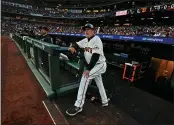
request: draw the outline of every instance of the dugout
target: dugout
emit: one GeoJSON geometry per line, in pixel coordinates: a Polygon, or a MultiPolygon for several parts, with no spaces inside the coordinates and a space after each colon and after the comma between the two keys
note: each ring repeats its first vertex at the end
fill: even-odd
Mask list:
{"type": "MultiPolygon", "coordinates": [[[[130,82],[130,84],[135,86],[145,91],[149,92],[162,98],[172,102],[173,97],[171,83],[172,83],[171,79],[171,75],[174,68],[174,47],[171,45],[161,43],[145,42],[140,41],[122,40],[102,39],[103,44],[104,48],[104,52],[107,60],[108,69],[104,80],[111,79],[116,79],[113,77],[117,76],[120,80],[123,77],[124,65],[127,62],[136,61],[142,64],[142,67],[141,72],[138,73],[138,78],[134,78],[137,80],[130,82]],[[165,69],[166,70],[168,71],[168,77],[167,75],[168,80],[167,84],[159,85],[158,84],[158,80],[157,80],[160,75],[161,77],[165,69]],[[165,91],[160,93],[166,93],[164,94],[156,94],[163,88],[167,88],[162,90],[165,91]],[[108,77],[108,74],[112,74],[110,75],[108,77]],[[164,96],[168,95],[168,97],[164,96]]],[[[52,35],[53,38],[56,39],[56,37],[65,42],[68,47],[72,42],[76,42],[84,38],[84,37],[71,36],[59,35],[52,35]]]]}

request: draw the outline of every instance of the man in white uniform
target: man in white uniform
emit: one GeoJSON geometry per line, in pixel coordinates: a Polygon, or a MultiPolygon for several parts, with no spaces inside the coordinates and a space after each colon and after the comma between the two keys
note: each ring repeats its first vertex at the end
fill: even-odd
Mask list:
{"type": "Polygon", "coordinates": [[[85,31],[86,38],[76,43],[76,44],[69,48],[69,51],[72,53],[76,53],[77,48],[78,49],[83,50],[84,56],[85,57],[87,70],[83,72],[78,92],[77,99],[75,103],[73,108],[67,110],[66,113],[71,116],[73,116],[82,111],[85,100],[86,93],[89,83],[94,79],[99,89],[100,94],[102,101],[102,105],[104,106],[108,106],[108,101],[105,90],[103,85],[102,78],[101,74],[105,73],[107,65],[106,66],[106,61],[103,50],[103,45],[101,39],[97,36],[95,36],[94,26],[91,24],[86,24],[83,28],[85,31]]]}

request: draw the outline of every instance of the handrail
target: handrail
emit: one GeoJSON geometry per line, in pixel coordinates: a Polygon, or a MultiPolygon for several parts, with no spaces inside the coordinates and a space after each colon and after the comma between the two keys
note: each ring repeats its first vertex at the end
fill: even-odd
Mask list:
{"type": "Polygon", "coordinates": [[[27,42],[31,43],[36,47],[50,54],[50,55],[54,55],[56,53],[61,53],[68,52],[68,47],[60,47],[60,46],[49,43],[48,43],[41,41],[28,37],[25,38],[27,42]]]}

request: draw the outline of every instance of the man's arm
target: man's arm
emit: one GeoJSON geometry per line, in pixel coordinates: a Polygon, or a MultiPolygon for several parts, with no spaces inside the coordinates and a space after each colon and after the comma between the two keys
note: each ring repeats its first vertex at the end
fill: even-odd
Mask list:
{"type": "Polygon", "coordinates": [[[95,43],[94,47],[92,49],[92,55],[91,60],[87,67],[88,67],[89,72],[94,66],[95,66],[99,59],[100,55],[103,50],[103,45],[100,39],[100,38],[96,40],[95,43]]]}
{"type": "Polygon", "coordinates": [[[71,47],[68,49],[72,54],[76,53],[77,49],[79,48],[77,44],[78,43],[73,43],[71,47]]]}
{"type": "Polygon", "coordinates": [[[92,55],[90,63],[85,66],[87,66],[87,70],[89,70],[90,71],[96,64],[99,59],[100,55],[101,54],[96,53],[92,53],[94,54],[92,55]]]}
{"type": "Polygon", "coordinates": [[[80,48],[76,42],[71,44],[73,45],[71,47],[75,48],[76,50],[80,49],[80,48]]]}
{"type": "Polygon", "coordinates": [[[88,65],[86,61],[86,65],[87,69],[88,70],[84,71],[83,75],[87,77],[89,77],[89,74],[90,72],[94,67],[99,59],[100,55],[101,54],[93,53],[92,58],[91,56],[91,60],[89,64],[88,65]]]}
{"type": "Polygon", "coordinates": [[[80,51],[82,54],[84,51],[84,49],[79,47],[79,46],[76,42],[72,44],[72,45],[69,49],[69,50],[72,54],[78,52],[76,51],[80,51]]]}

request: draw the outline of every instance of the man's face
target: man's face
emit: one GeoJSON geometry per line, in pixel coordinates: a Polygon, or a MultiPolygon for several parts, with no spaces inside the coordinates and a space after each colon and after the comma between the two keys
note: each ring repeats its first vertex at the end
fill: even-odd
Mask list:
{"type": "Polygon", "coordinates": [[[93,36],[94,34],[94,30],[89,28],[86,28],[85,30],[85,34],[87,38],[89,38],[93,36]]]}

